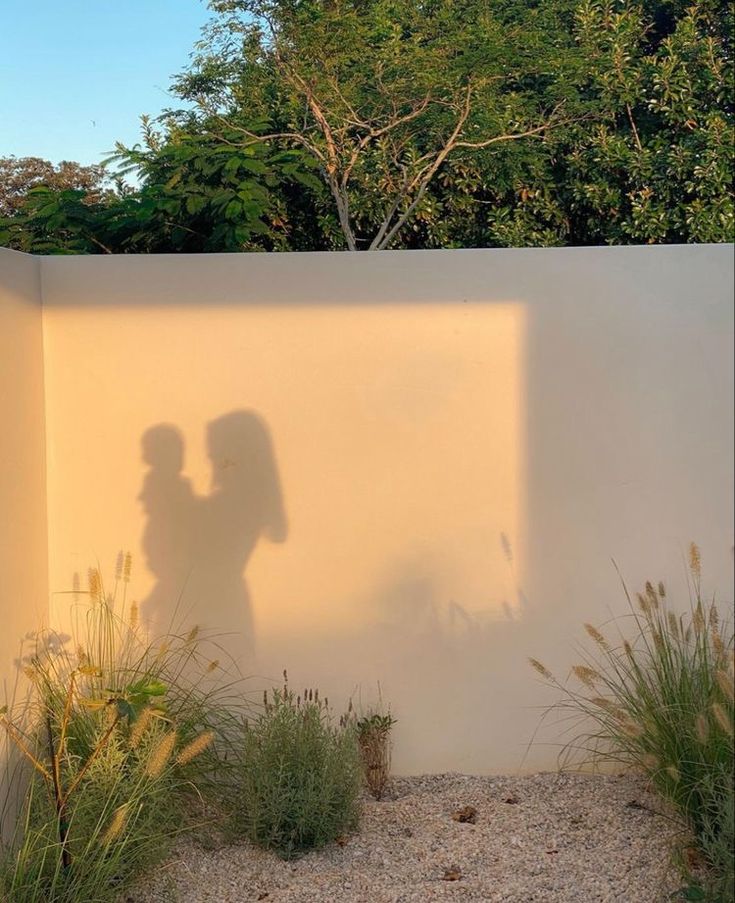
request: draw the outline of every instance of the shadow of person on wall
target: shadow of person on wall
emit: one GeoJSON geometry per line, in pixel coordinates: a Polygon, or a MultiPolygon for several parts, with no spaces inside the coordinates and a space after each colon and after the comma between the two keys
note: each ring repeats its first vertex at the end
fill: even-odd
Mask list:
{"type": "Polygon", "coordinates": [[[158,632],[173,629],[173,623],[164,624],[164,616],[169,615],[172,622],[175,618],[175,610],[171,604],[181,596],[191,566],[198,501],[195,497],[189,480],[182,475],[184,460],[184,440],[179,430],[174,425],[160,424],[145,431],[141,441],[143,461],[148,467],[138,499],[141,503],[146,519],[142,542],[146,565],[156,578],[154,589],[142,605],[141,613],[145,619],[154,621],[158,632]]]}
{"type": "Polygon", "coordinates": [[[162,424],[148,430],[143,436],[143,459],[149,466],[140,496],[147,518],[142,542],[148,566],[156,578],[156,585],[141,607],[141,613],[158,632],[177,631],[195,625],[216,636],[240,667],[254,662],[255,643],[251,599],[244,572],[261,535],[275,542],[284,542],[288,533],[279,477],[269,429],[254,411],[237,410],[209,422],[206,433],[207,450],[211,465],[211,493],[207,496],[194,495],[189,480],[183,476],[183,440],[177,428],[162,424]]]}

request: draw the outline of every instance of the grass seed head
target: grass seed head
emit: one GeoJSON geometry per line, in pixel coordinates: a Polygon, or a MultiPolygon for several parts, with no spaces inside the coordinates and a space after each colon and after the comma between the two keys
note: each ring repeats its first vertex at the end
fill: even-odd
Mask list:
{"type": "Polygon", "coordinates": [[[606,651],[610,651],[610,647],[607,641],[601,632],[591,624],[585,622],[584,628],[589,636],[593,639],[596,644],[606,651]]]}
{"type": "Polygon", "coordinates": [[[177,757],[177,764],[182,765],[186,764],[195,758],[211,745],[215,737],[214,732],[210,731],[206,731],[198,736],[183,748],[177,757]]]}
{"type": "Polygon", "coordinates": [[[137,748],[140,744],[145,733],[152,721],[152,710],[149,705],[140,714],[133,724],[130,734],[129,741],[132,748],[137,748]]]}
{"type": "Polygon", "coordinates": [[[532,667],[542,676],[548,680],[554,679],[551,673],[541,662],[534,658],[529,658],[529,661],[532,667]]]}
{"type": "Polygon", "coordinates": [[[197,638],[200,631],[200,627],[196,624],[189,632],[185,640],[186,644],[190,644],[194,642],[197,638]]]}
{"type": "Polygon", "coordinates": [[[652,610],[657,610],[659,606],[659,602],[657,594],[655,589],[650,581],[646,581],[645,587],[646,593],[647,598],[650,604],[652,610]]]}
{"type": "Polygon", "coordinates": [[[716,721],[724,733],[726,733],[729,737],[733,737],[733,717],[727,713],[724,707],[719,702],[715,702],[711,706],[712,713],[716,721]]]}
{"type": "Polygon", "coordinates": [[[697,581],[701,579],[701,556],[699,548],[696,543],[691,542],[689,548],[689,568],[692,575],[697,581]]]}
{"type": "Polygon", "coordinates": [[[701,603],[698,602],[692,617],[692,625],[695,633],[698,637],[702,632],[705,626],[705,619],[701,603]]]}
{"type": "Polygon", "coordinates": [[[102,836],[101,841],[103,845],[107,845],[114,841],[123,831],[128,820],[129,808],[129,804],[127,803],[120,806],[116,809],[108,826],[102,836]]]}
{"type": "Polygon", "coordinates": [[[146,773],[151,777],[157,777],[162,773],[169,761],[176,742],[176,732],[172,730],[164,734],[151,751],[146,766],[146,773]]]}
{"type": "Polygon", "coordinates": [[[711,636],[713,649],[717,657],[720,658],[724,657],[725,648],[720,634],[718,630],[713,630],[711,636]]]}
{"type": "Polygon", "coordinates": [[[669,630],[670,633],[673,637],[678,639],[680,634],[679,630],[679,626],[677,618],[674,612],[670,611],[667,614],[667,618],[669,630]]]}
{"type": "Polygon", "coordinates": [[[732,674],[728,673],[728,671],[724,669],[718,669],[715,673],[715,677],[718,685],[724,696],[731,702],[734,700],[735,694],[735,687],[732,674]]]}
{"type": "Polygon", "coordinates": [[[88,586],[89,594],[93,601],[100,601],[101,597],[101,580],[99,572],[96,568],[90,568],[88,571],[88,586]]]}
{"type": "Polygon", "coordinates": [[[646,753],[641,758],[641,763],[648,772],[656,772],[660,767],[660,761],[656,756],[650,753],[646,753]]]}
{"type": "Polygon", "coordinates": [[[706,745],[709,735],[709,728],[706,716],[702,713],[698,713],[695,718],[695,728],[697,739],[702,746],[706,745]]]}
{"type": "Polygon", "coordinates": [[[634,721],[631,718],[627,717],[620,721],[620,728],[625,735],[633,739],[639,738],[643,735],[644,731],[640,724],[634,721]]]}
{"type": "Polygon", "coordinates": [[[623,709],[616,703],[610,699],[602,697],[592,697],[589,701],[596,706],[602,709],[612,715],[619,720],[623,719],[625,716],[623,709]]]}
{"type": "Polygon", "coordinates": [[[593,668],[583,665],[574,665],[572,670],[576,677],[583,683],[590,688],[594,689],[596,683],[601,679],[601,675],[593,668]]]}

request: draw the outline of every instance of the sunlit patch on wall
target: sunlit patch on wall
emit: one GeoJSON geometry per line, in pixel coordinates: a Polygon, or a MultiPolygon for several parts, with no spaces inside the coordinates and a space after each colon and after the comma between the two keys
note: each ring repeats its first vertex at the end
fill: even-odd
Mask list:
{"type": "MultiPolygon", "coordinates": [[[[205,502],[214,495],[217,466],[207,438],[213,424],[243,411],[269,440],[285,521],[278,542],[270,542],[266,523],[241,565],[255,645],[261,652],[286,637],[388,629],[415,631],[437,629],[458,635],[497,620],[522,617],[520,599],[523,521],[525,307],[518,302],[335,305],[56,309],[47,314],[49,497],[52,590],[69,589],[73,572],[113,562],[120,544],[134,549],[134,586],[141,599],[154,598],[157,577],[146,548],[146,529],[151,527],[145,488],[151,467],[144,442],[152,434],[178,435],[173,486],[186,480],[195,499],[205,502]]],[[[214,528],[203,534],[190,567],[212,555],[242,528],[242,510],[254,503],[244,488],[221,504],[214,528]]],[[[222,616],[227,599],[188,600],[185,593],[176,613],[194,618],[222,616]]],[[[171,536],[188,516],[172,497],[171,536]]],[[[193,592],[186,559],[173,576],[193,592]]],[[[54,599],[55,621],[63,626],[65,596],[54,599]]],[[[233,612],[211,628],[235,629],[238,613],[233,612]]],[[[164,550],[167,542],[165,520],[157,535],[164,550]]],[[[157,483],[164,509],[166,481],[157,483]]]]}

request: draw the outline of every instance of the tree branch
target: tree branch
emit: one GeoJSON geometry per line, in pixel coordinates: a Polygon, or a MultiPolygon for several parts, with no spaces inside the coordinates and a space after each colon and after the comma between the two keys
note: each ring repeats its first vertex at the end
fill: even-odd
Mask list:
{"type": "MultiPolygon", "coordinates": [[[[452,133],[429,165],[422,170],[409,184],[406,193],[407,197],[415,190],[416,194],[406,209],[397,219],[394,225],[389,229],[382,228],[386,223],[385,218],[380,231],[382,237],[379,242],[374,239],[370,246],[369,250],[381,250],[386,249],[399,230],[403,227],[421,202],[431,180],[446,158],[457,145],[458,138],[469,116],[471,109],[472,85],[468,84],[465,94],[464,102],[461,107],[452,133]]],[[[396,212],[394,207],[391,216],[396,212]]]]}

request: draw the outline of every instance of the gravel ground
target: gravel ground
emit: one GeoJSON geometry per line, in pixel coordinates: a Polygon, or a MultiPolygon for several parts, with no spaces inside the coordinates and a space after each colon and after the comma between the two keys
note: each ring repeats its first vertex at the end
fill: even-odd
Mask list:
{"type": "Polygon", "coordinates": [[[389,800],[365,802],[361,830],[344,841],[290,863],[273,855],[244,844],[208,851],[189,841],[178,846],[175,856],[134,893],[126,896],[127,903],[238,903],[251,900],[278,903],[423,903],[430,901],[490,901],[504,903],[663,903],[678,884],[671,866],[668,843],[677,829],[659,813],[659,804],[634,777],[540,774],[528,777],[478,777],[450,774],[394,779],[389,800]],[[462,814],[471,821],[455,820],[462,814]]]}

